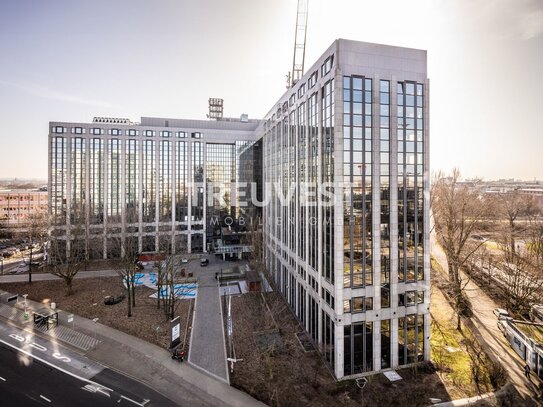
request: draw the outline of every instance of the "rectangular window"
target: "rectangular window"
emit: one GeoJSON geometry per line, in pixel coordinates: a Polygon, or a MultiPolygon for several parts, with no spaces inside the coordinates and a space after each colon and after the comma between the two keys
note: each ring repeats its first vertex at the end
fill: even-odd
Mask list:
{"type": "Polygon", "coordinates": [[[84,133],[84,129],[81,127],[76,127],[72,128],[72,133],[75,134],[82,134],[84,133]]]}
{"type": "Polygon", "coordinates": [[[52,133],[60,134],[64,133],[64,128],[61,126],[54,126],[52,129],[52,133]]]}
{"type": "Polygon", "coordinates": [[[330,72],[331,69],[333,65],[333,60],[334,56],[333,55],[329,57],[325,60],[325,61],[321,67],[321,76],[323,76],[330,72]]]}
{"type": "Polygon", "coordinates": [[[305,83],[301,85],[298,90],[298,98],[300,98],[304,96],[305,92],[305,83]]]}
{"type": "Polygon", "coordinates": [[[114,135],[117,136],[121,134],[121,131],[118,129],[110,129],[109,132],[110,135],[114,135]]]}
{"type": "Polygon", "coordinates": [[[316,85],[318,77],[318,73],[316,70],[310,77],[308,83],[308,85],[309,89],[310,89],[316,85]]]}
{"type": "Polygon", "coordinates": [[[144,136],[149,137],[153,137],[154,135],[154,131],[150,130],[144,130],[143,133],[144,136]]]}
{"type": "Polygon", "coordinates": [[[92,128],[91,130],[91,134],[96,135],[101,135],[102,133],[102,129],[98,128],[92,128]]]}
{"type": "Polygon", "coordinates": [[[182,131],[177,132],[175,133],[177,138],[186,138],[186,133],[182,131]]]}
{"type": "Polygon", "coordinates": [[[128,137],[129,136],[136,136],[138,135],[138,131],[134,129],[131,129],[127,130],[128,137]]]}
{"type": "Polygon", "coordinates": [[[171,137],[171,132],[169,131],[161,131],[161,137],[171,137]]]}
{"type": "Polygon", "coordinates": [[[191,138],[196,139],[201,139],[202,137],[202,133],[198,132],[195,132],[191,133],[191,138]]]}
{"type": "Polygon", "coordinates": [[[292,94],[289,99],[289,106],[293,106],[295,102],[295,96],[296,98],[295,94],[292,94]]]}

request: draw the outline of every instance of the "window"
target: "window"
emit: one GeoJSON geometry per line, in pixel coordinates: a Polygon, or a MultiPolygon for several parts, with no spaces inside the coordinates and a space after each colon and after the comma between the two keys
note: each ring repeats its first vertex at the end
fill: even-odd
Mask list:
{"type": "Polygon", "coordinates": [[[197,139],[201,139],[202,137],[202,133],[198,132],[195,132],[191,133],[191,138],[197,139]]]}
{"type": "Polygon", "coordinates": [[[171,132],[169,131],[161,131],[161,137],[171,137],[171,132]]]}
{"type": "Polygon", "coordinates": [[[52,128],[52,132],[55,133],[60,134],[64,133],[64,129],[65,130],[62,126],[55,126],[52,128]]]}
{"type": "Polygon", "coordinates": [[[72,128],[72,133],[75,134],[82,134],[84,133],[84,129],[81,127],[74,127],[76,128],[72,128]]]}
{"type": "Polygon", "coordinates": [[[364,297],[354,297],[352,300],[352,311],[355,312],[364,312],[364,297]]]}
{"type": "Polygon", "coordinates": [[[408,291],[405,293],[398,294],[398,306],[414,306],[416,303],[416,291],[408,291]]]}
{"type": "Polygon", "coordinates": [[[90,130],[91,134],[96,135],[101,135],[102,133],[102,129],[98,128],[93,128],[90,130]]]}
{"type": "Polygon", "coordinates": [[[289,99],[289,106],[293,106],[295,102],[295,99],[296,95],[294,94],[292,94],[289,99]]]}
{"type": "MultiPolygon", "coordinates": [[[[368,311],[373,310],[373,298],[371,297],[354,297],[351,302],[352,306],[352,312],[356,313],[357,312],[364,312],[368,311]]],[[[344,307],[345,309],[345,304],[344,307]]]]}
{"type": "Polygon", "coordinates": [[[424,291],[418,291],[417,294],[417,300],[418,304],[420,304],[424,303],[424,291]]]}
{"type": "Polygon", "coordinates": [[[144,130],[143,133],[144,136],[149,137],[153,137],[154,135],[154,131],[150,130],[144,130]]]}
{"type": "Polygon", "coordinates": [[[177,132],[175,133],[177,138],[186,138],[186,133],[182,131],[177,132]]]}
{"type": "Polygon", "coordinates": [[[303,96],[305,93],[305,83],[301,85],[298,90],[298,98],[304,97],[303,96]]]}
{"type": "Polygon", "coordinates": [[[121,135],[121,130],[117,129],[110,129],[109,132],[110,135],[114,135],[116,136],[121,135]]]}
{"type": "Polygon", "coordinates": [[[308,86],[311,90],[312,86],[313,88],[317,82],[318,76],[318,72],[316,71],[314,72],[313,72],[309,79],[308,84],[308,86]]]}
{"type": "Polygon", "coordinates": [[[351,300],[344,300],[343,303],[343,309],[344,313],[350,313],[351,311],[351,300]]]}
{"type": "Polygon", "coordinates": [[[127,130],[128,137],[129,136],[136,136],[138,135],[138,131],[134,129],[131,129],[127,130]]]}
{"type": "Polygon", "coordinates": [[[334,56],[333,55],[329,57],[325,60],[325,61],[321,67],[321,77],[329,73],[333,65],[333,60],[334,56]]]}

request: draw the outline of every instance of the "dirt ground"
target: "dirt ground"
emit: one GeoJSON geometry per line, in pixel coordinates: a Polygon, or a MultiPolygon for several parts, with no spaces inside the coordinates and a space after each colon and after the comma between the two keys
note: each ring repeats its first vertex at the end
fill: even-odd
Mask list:
{"type": "MultiPolygon", "coordinates": [[[[162,309],[157,309],[157,300],[148,297],[155,291],[147,287],[136,287],[136,306],[132,311],[132,317],[127,318],[127,299],[116,305],[106,306],[103,301],[105,296],[117,296],[126,292],[118,276],[110,278],[75,279],[73,283],[73,295],[66,296],[65,283],[61,280],[56,280],[35,282],[30,285],[26,283],[18,283],[0,284],[0,289],[13,293],[28,294],[29,299],[41,302],[47,299],[57,304],[57,308],[90,319],[99,318],[99,323],[106,325],[160,346],[167,348],[170,343],[169,334],[170,324],[162,309]]],[[[186,331],[186,350],[190,339],[190,328],[192,324],[193,300],[180,300],[175,315],[179,315],[181,324],[180,328],[182,344],[186,331]],[[187,322],[189,327],[187,331],[187,322]]]]}
{"type": "Polygon", "coordinates": [[[444,400],[450,400],[448,393],[437,374],[429,372],[423,367],[397,370],[404,380],[392,384],[381,374],[368,377],[368,384],[361,391],[353,380],[336,382],[316,351],[305,352],[299,342],[295,334],[303,331],[281,297],[275,293],[264,294],[273,318],[268,311],[260,293],[250,293],[232,298],[233,329],[236,357],[244,360],[236,363],[234,371],[230,376],[231,384],[267,404],[273,406],[428,406],[430,397],[444,400]],[[278,333],[283,345],[280,350],[270,351],[259,348],[255,339],[261,337],[262,333],[278,333]]]}

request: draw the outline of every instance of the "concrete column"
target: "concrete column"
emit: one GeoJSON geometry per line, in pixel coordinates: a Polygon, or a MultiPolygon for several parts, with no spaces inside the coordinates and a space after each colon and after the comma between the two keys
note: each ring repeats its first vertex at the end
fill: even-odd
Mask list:
{"type": "Polygon", "coordinates": [[[398,366],[398,319],[396,318],[392,318],[391,321],[391,367],[393,368],[397,368],[398,366]]]}

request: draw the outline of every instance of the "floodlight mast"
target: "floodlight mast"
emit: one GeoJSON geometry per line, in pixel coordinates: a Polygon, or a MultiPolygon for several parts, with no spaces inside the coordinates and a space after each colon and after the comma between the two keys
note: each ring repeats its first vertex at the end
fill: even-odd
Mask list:
{"type": "Polygon", "coordinates": [[[295,36],[295,40],[292,70],[288,78],[287,88],[294,86],[299,79],[303,76],[304,72],[305,48],[307,28],[308,12],[308,0],[298,0],[295,36]]]}

